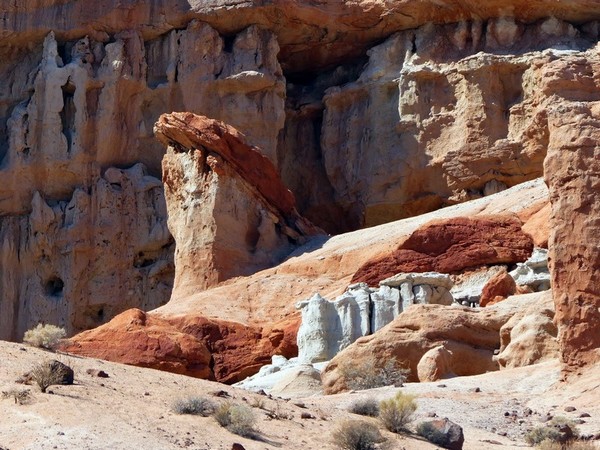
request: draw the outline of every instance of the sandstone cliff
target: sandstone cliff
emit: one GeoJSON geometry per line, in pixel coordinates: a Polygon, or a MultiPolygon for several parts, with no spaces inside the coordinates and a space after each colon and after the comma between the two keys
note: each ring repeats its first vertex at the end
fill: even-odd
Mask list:
{"type": "MultiPolygon", "coordinates": [[[[557,227],[555,243],[578,239],[569,232],[573,217],[586,226],[585,242],[594,240],[594,207],[589,205],[589,221],[582,208],[566,205],[560,194],[573,180],[571,171],[563,176],[563,159],[578,167],[577,175],[596,170],[588,141],[567,142],[580,131],[594,137],[600,11],[593,2],[520,1],[415,1],[301,2],[153,1],[78,1],[11,2],[0,14],[0,238],[0,317],[2,338],[19,339],[23,331],[40,321],[56,322],[72,332],[98,325],[129,306],[149,309],[167,302],[173,282],[173,240],[167,232],[163,187],[158,181],[164,148],[154,139],[151,128],[162,112],[188,111],[224,121],[242,132],[250,144],[259,146],[297,198],[298,213],[333,233],[392,221],[491,194],[542,175],[542,163],[549,148],[546,176],[553,193],[553,222],[557,227]],[[576,148],[569,158],[558,150],[576,148]]],[[[563,339],[589,356],[598,348],[594,253],[580,246],[576,253],[585,257],[576,263],[558,245],[553,254],[563,339]],[[588,275],[567,280],[565,273],[589,265],[588,275]],[[588,332],[593,334],[592,344],[579,344],[588,332]]],[[[231,314],[245,323],[289,315],[291,306],[306,288],[300,280],[281,281],[278,306],[252,297],[266,289],[250,278],[242,297],[252,311],[214,307],[202,293],[188,293],[218,315],[231,314]]],[[[339,252],[334,271],[312,276],[323,287],[337,276],[330,290],[335,291],[358,268],[339,252]]],[[[257,249],[265,258],[255,265],[244,258],[239,271],[223,269],[224,277],[209,275],[198,288],[272,264],[268,245],[257,249]]],[[[385,252],[380,246],[360,256],[379,257],[385,252]]],[[[319,261],[305,271],[322,270],[319,261]]],[[[584,179],[578,188],[592,190],[584,179]]],[[[273,273],[291,270],[284,264],[273,273]]]]}

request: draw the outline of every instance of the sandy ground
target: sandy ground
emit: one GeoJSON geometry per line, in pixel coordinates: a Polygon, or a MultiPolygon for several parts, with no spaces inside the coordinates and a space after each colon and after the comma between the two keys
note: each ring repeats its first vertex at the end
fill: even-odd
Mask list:
{"type": "MultiPolygon", "coordinates": [[[[347,418],[362,419],[345,410],[357,398],[370,397],[380,399],[392,397],[398,388],[389,387],[332,396],[315,396],[299,399],[270,398],[217,383],[157,371],[90,359],[58,355],[14,343],[0,342],[0,391],[28,388],[31,392],[31,400],[23,405],[15,404],[12,398],[0,400],[0,450],[37,449],[231,449],[234,443],[241,443],[245,449],[334,449],[330,436],[339,422],[347,418]],[[211,418],[175,414],[171,410],[173,400],[190,395],[204,396],[217,403],[225,400],[213,394],[222,390],[230,395],[230,401],[248,404],[256,414],[259,437],[254,440],[239,437],[222,428],[211,418]],[[24,386],[13,382],[36,363],[54,357],[75,369],[75,385],[50,387],[52,394],[42,394],[36,386],[24,386]],[[110,378],[99,378],[86,373],[88,369],[105,370],[110,378]],[[308,413],[315,418],[302,419],[302,413],[308,413]]],[[[560,373],[556,361],[529,367],[432,383],[408,384],[401,390],[417,395],[419,406],[414,424],[433,413],[440,417],[447,417],[463,426],[466,438],[464,449],[513,449],[527,447],[522,440],[523,433],[547,413],[577,418],[583,412],[591,415],[579,429],[585,434],[600,432],[600,371],[597,366],[569,383],[558,384],[560,373]],[[564,413],[565,406],[574,406],[576,411],[564,413]],[[527,407],[533,409],[530,416],[523,415],[527,407]]],[[[395,435],[385,432],[391,449],[432,449],[437,447],[413,437],[395,435]]]]}

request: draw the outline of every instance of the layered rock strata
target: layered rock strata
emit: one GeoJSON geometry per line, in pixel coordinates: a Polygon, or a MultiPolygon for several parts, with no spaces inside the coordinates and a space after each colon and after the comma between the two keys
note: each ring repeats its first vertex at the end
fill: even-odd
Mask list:
{"type": "Polygon", "coordinates": [[[511,264],[525,261],[533,252],[533,240],[521,230],[521,222],[515,217],[505,216],[503,217],[473,218],[457,218],[429,223],[414,232],[391,253],[366,263],[353,275],[352,282],[364,282],[372,286],[398,272],[424,272],[431,271],[446,273],[456,272],[483,265],[511,264]]]}
{"type": "Polygon", "coordinates": [[[168,149],[163,161],[163,176],[169,216],[169,226],[177,244],[175,259],[176,272],[174,296],[197,289],[205,289],[231,277],[250,274],[279,262],[297,246],[303,244],[309,236],[323,233],[296,212],[294,195],[283,185],[273,164],[257,149],[246,144],[242,134],[224,123],[189,113],[172,113],[161,116],[154,128],[157,137],[168,149]]]}

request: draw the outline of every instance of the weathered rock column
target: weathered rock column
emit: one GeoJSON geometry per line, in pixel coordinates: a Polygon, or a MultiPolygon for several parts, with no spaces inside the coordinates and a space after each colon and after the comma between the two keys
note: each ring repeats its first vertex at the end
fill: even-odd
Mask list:
{"type": "Polygon", "coordinates": [[[579,103],[563,103],[549,114],[550,140],[547,157],[544,164],[545,180],[549,187],[552,207],[550,241],[550,266],[556,311],[555,320],[558,326],[562,361],[572,368],[600,360],[600,116],[600,102],[579,103]]]}

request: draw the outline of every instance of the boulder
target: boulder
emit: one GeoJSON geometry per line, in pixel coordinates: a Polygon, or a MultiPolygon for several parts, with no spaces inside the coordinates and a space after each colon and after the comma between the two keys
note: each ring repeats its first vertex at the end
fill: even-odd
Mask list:
{"type": "Polygon", "coordinates": [[[352,277],[352,282],[364,282],[371,286],[375,285],[398,272],[425,272],[429,271],[449,273],[483,265],[508,264],[525,261],[531,254],[533,247],[532,239],[521,230],[521,224],[516,218],[508,216],[497,216],[482,218],[456,218],[428,223],[414,232],[391,253],[364,264],[352,277]]]}
{"type": "Polygon", "coordinates": [[[491,303],[496,303],[516,293],[517,286],[513,277],[509,275],[505,268],[489,279],[483,288],[478,306],[484,307],[491,303]]]}
{"type": "Polygon", "coordinates": [[[523,305],[521,309],[500,328],[500,339],[501,345],[498,354],[495,358],[501,369],[527,366],[558,357],[558,351],[557,328],[554,322],[554,305],[551,291],[520,296],[523,305]]]}
{"type": "Polygon", "coordinates": [[[418,433],[429,441],[443,448],[451,450],[462,450],[464,442],[464,436],[462,427],[446,418],[421,423],[418,427],[418,433]]]}
{"type": "Polygon", "coordinates": [[[373,358],[377,361],[395,360],[397,366],[409,369],[408,381],[419,381],[419,363],[429,351],[438,347],[443,347],[429,354],[423,361],[421,373],[427,374],[428,379],[436,377],[473,375],[500,368],[493,358],[494,350],[500,347],[500,328],[522,307],[516,299],[504,302],[493,308],[478,310],[460,306],[424,305],[413,305],[401,314],[392,322],[374,334],[361,338],[335,356],[323,371],[322,376],[325,394],[336,393],[346,389],[345,380],[337,367],[350,364],[357,365],[361,361],[373,358]],[[443,362],[443,368],[439,371],[429,365],[428,361],[443,362]]]}

